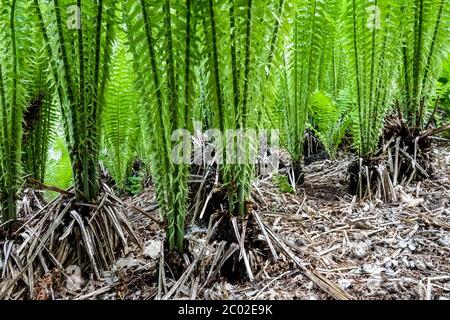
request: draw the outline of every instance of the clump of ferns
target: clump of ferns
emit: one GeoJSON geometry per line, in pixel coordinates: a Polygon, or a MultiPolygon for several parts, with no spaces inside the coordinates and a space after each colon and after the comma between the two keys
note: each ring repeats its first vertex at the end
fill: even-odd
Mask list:
{"type": "Polygon", "coordinates": [[[279,62],[280,68],[278,86],[278,102],[282,105],[281,110],[282,122],[281,120],[282,136],[287,138],[282,142],[292,157],[292,162],[289,172],[289,177],[294,188],[303,181],[302,164],[303,155],[308,163],[308,157],[325,139],[317,138],[317,131],[313,130],[315,124],[308,128],[306,124],[311,117],[311,106],[314,99],[313,95],[318,91],[325,90],[325,79],[333,78],[333,81],[338,78],[328,75],[335,71],[329,67],[334,58],[334,51],[332,46],[335,41],[336,27],[334,13],[339,12],[336,1],[325,2],[321,1],[311,1],[304,3],[297,3],[290,5],[289,13],[286,19],[285,30],[282,38],[284,46],[279,62]]]}
{"type": "Polygon", "coordinates": [[[375,152],[352,163],[349,168],[351,190],[361,198],[368,197],[373,197],[387,201],[395,201],[397,198],[396,187],[400,185],[403,186],[408,186],[411,182],[425,178],[429,178],[432,174],[431,152],[432,146],[432,136],[450,129],[446,126],[436,129],[429,129],[420,131],[412,130],[406,126],[402,117],[396,112],[385,118],[385,124],[383,133],[375,152]]]}
{"type": "Polygon", "coordinates": [[[251,196],[252,184],[256,170],[253,155],[259,142],[257,137],[250,137],[248,129],[258,129],[258,119],[261,113],[260,107],[263,103],[264,86],[267,82],[267,75],[261,65],[266,65],[268,56],[276,46],[276,37],[273,41],[279,20],[272,15],[272,11],[280,13],[285,1],[265,1],[265,5],[261,6],[253,1],[215,0],[206,0],[201,2],[201,22],[199,26],[199,35],[202,40],[204,74],[206,79],[199,79],[199,85],[205,85],[209,100],[204,106],[209,110],[205,113],[211,115],[202,122],[209,129],[217,129],[224,134],[220,145],[224,146],[223,152],[217,151],[223,157],[223,162],[217,165],[216,193],[211,193],[212,200],[207,197],[206,202],[217,202],[213,207],[220,209],[215,212],[209,212],[210,218],[220,226],[211,238],[215,242],[224,244],[227,251],[233,250],[228,257],[221,257],[227,261],[222,270],[240,270],[244,272],[235,272],[234,276],[241,275],[253,278],[250,264],[248,263],[249,251],[254,249],[253,242],[254,237],[248,235],[254,231],[255,221],[253,217],[254,207],[251,196]],[[234,133],[231,137],[225,134],[228,130],[234,133]],[[242,255],[236,251],[240,246],[242,255]],[[262,62],[258,57],[265,57],[262,62]],[[242,259],[246,261],[244,266],[242,259]]]}
{"type": "Polygon", "coordinates": [[[433,98],[442,62],[448,53],[448,41],[446,33],[449,21],[449,5],[447,1],[433,0],[415,2],[411,0],[406,0],[400,3],[375,2],[381,9],[381,28],[375,28],[377,21],[373,21],[371,31],[363,25],[372,17],[363,15],[364,4],[349,0],[348,6],[347,43],[354,43],[349,49],[355,83],[355,89],[357,110],[354,119],[354,137],[360,155],[366,155],[350,166],[350,178],[353,189],[360,197],[375,195],[387,201],[396,199],[394,188],[399,184],[407,185],[412,181],[421,177],[428,177],[431,172],[430,159],[431,137],[448,129],[449,127],[429,128],[439,101],[433,98]],[[393,40],[396,29],[401,31],[402,44],[399,48],[393,40]],[[368,39],[372,50],[365,50],[357,44],[364,38],[368,39]],[[384,115],[395,114],[384,122],[384,115]],[[380,130],[386,123],[384,135],[380,130]],[[390,65],[391,71],[387,70],[390,65]]]}
{"type": "Polygon", "coordinates": [[[172,152],[179,141],[180,137],[173,138],[172,133],[179,129],[191,128],[195,79],[194,67],[197,56],[196,48],[197,36],[195,31],[198,23],[196,18],[202,6],[196,1],[165,0],[153,1],[142,0],[140,1],[128,1],[123,5],[126,25],[126,30],[130,45],[128,49],[133,56],[133,65],[137,73],[135,85],[140,97],[140,104],[145,111],[145,134],[150,143],[150,164],[153,183],[154,182],[161,214],[167,222],[166,234],[167,246],[171,252],[181,253],[185,250],[184,233],[187,208],[189,167],[185,164],[175,161],[172,152]]]}
{"type": "Polygon", "coordinates": [[[401,26],[403,44],[401,50],[402,61],[400,65],[399,92],[396,102],[397,117],[389,122],[384,139],[391,143],[389,155],[391,166],[394,172],[394,183],[408,184],[414,180],[428,177],[432,174],[431,155],[433,136],[449,130],[449,126],[443,125],[433,128],[432,124],[441,100],[436,95],[437,86],[443,63],[448,56],[450,45],[448,41],[448,30],[450,23],[450,4],[443,0],[426,0],[415,4],[411,1],[404,1],[402,8],[405,13],[402,17],[401,26]]]}
{"type": "Polygon", "coordinates": [[[61,195],[45,207],[35,213],[32,219],[14,231],[12,236],[22,239],[19,250],[10,252],[3,257],[5,267],[2,280],[5,285],[0,293],[0,298],[6,296],[16,289],[20,279],[29,287],[29,294],[32,295],[33,282],[36,277],[56,266],[62,271],[69,265],[76,264],[84,271],[92,272],[95,278],[101,278],[103,270],[108,270],[119,254],[126,254],[129,250],[129,240],[134,241],[139,246],[141,242],[127,215],[127,208],[106,185],[100,183],[99,174],[100,126],[106,84],[109,78],[109,69],[116,11],[115,1],[78,1],[77,4],[82,13],[81,28],[71,30],[63,23],[67,18],[65,8],[72,4],[67,1],[55,0],[51,3],[43,3],[36,0],[29,6],[43,39],[35,41],[42,44],[50,62],[50,74],[52,78],[52,87],[60,107],[66,145],[68,146],[74,180],[74,187],[67,191],[56,189],[61,195]]]}
{"type": "MultiPolygon", "coordinates": [[[[448,53],[449,46],[447,33],[450,14],[450,6],[448,2],[439,0],[429,0],[418,2],[411,1],[405,1],[397,5],[404,13],[399,20],[399,27],[403,41],[398,54],[403,58],[399,62],[399,75],[391,103],[391,115],[386,119],[384,131],[378,151],[373,158],[379,162],[384,160],[385,171],[390,173],[385,178],[383,190],[392,189],[399,185],[409,185],[412,181],[430,177],[433,173],[431,153],[434,136],[449,130],[449,126],[442,124],[438,127],[432,127],[440,102],[439,96],[435,96],[442,64],[448,53]]],[[[383,198],[396,199],[395,192],[390,192],[392,196],[388,197],[386,191],[383,198]]],[[[367,170],[368,165],[361,165],[367,170]]],[[[366,190],[370,187],[368,182],[366,190]]]]}
{"type": "Polygon", "coordinates": [[[388,202],[395,193],[389,172],[384,162],[387,146],[378,147],[383,130],[385,117],[392,108],[393,97],[397,72],[396,58],[399,51],[395,41],[395,35],[398,27],[397,23],[400,11],[398,4],[383,0],[374,2],[381,13],[370,15],[371,11],[366,9],[373,3],[370,1],[347,1],[344,18],[344,44],[349,62],[348,75],[351,80],[349,84],[353,99],[353,108],[351,114],[351,128],[354,147],[359,157],[351,163],[348,170],[351,191],[361,197],[376,197],[388,202]],[[381,27],[378,18],[384,23],[381,27]]]}
{"type": "Polygon", "coordinates": [[[23,120],[23,134],[22,141],[23,149],[22,162],[24,170],[31,182],[35,181],[43,183],[45,179],[49,148],[55,134],[56,123],[58,119],[58,113],[54,102],[54,98],[47,74],[48,64],[45,59],[43,53],[34,67],[34,78],[29,88],[30,96],[28,105],[24,111],[23,120]]]}

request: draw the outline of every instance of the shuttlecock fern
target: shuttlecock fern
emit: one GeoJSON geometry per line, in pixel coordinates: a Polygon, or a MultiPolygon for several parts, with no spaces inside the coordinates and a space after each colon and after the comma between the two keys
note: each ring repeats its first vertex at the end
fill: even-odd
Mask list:
{"type": "Polygon", "coordinates": [[[332,11],[331,1],[314,1],[295,1],[289,4],[290,9],[287,19],[290,30],[288,34],[284,39],[284,53],[282,57],[281,78],[279,85],[279,93],[284,97],[278,101],[283,102],[284,129],[288,138],[286,145],[293,158],[293,162],[299,162],[303,153],[303,138],[312,94],[317,91],[322,80],[325,76],[326,70],[324,66],[326,58],[325,54],[330,26],[329,12],[332,11]]]}
{"type": "Polygon", "coordinates": [[[310,114],[314,124],[313,130],[322,143],[329,156],[333,159],[336,155],[339,147],[349,128],[350,119],[349,113],[353,106],[346,98],[346,93],[345,91],[340,94],[337,101],[333,101],[330,97],[326,95],[322,92],[318,92],[312,95],[310,106],[310,114]]]}
{"type": "Polygon", "coordinates": [[[24,120],[23,124],[24,128],[22,141],[23,145],[23,151],[22,160],[24,168],[24,173],[39,181],[43,182],[45,178],[46,166],[48,155],[49,146],[54,137],[56,124],[58,120],[58,114],[55,103],[53,91],[48,76],[49,65],[48,60],[44,58],[42,52],[35,52],[39,58],[33,66],[34,72],[34,78],[28,85],[29,97],[28,102],[23,116],[24,120]]]}
{"type": "Polygon", "coordinates": [[[31,31],[35,27],[28,13],[30,9],[29,4],[22,1],[10,0],[1,0],[0,5],[0,120],[2,125],[0,136],[0,205],[3,223],[16,219],[16,199],[22,176],[22,127],[23,115],[30,97],[26,86],[31,80],[31,69],[37,49],[31,31]]]}
{"type": "Polygon", "coordinates": [[[435,106],[431,101],[436,89],[437,80],[440,74],[443,62],[447,58],[450,46],[448,39],[448,32],[450,24],[450,3],[446,0],[402,0],[401,5],[402,10],[401,29],[403,38],[401,71],[400,84],[401,105],[404,117],[409,127],[422,128],[427,122],[426,113],[435,106]]]}
{"type": "Polygon", "coordinates": [[[398,29],[397,18],[399,14],[398,7],[395,2],[385,0],[373,1],[364,1],[346,0],[345,29],[346,38],[344,44],[350,62],[348,72],[351,82],[350,86],[355,105],[352,115],[352,132],[354,145],[360,156],[366,156],[376,150],[382,132],[385,116],[392,107],[392,100],[397,72],[399,50],[395,43],[398,29]]]}
{"type": "Polygon", "coordinates": [[[138,147],[141,142],[140,129],[140,116],[139,99],[134,87],[134,83],[133,70],[130,57],[127,57],[123,44],[118,42],[113,54],[111,70],[111,80],[106,88],[105,97],[105,103],[102,120],[102,128],[104,153],[102,159],[109,170],[115,182],[118,189],[123,191],[131,162],[137,154],[138,147]]]}
{"type": "Polygon", "coordinates": [[[162,213],[167,221],[167,237],[170,250],[183,251],[184,229],[184,222],[186,211],[186,199],[188,190],[187,179],[188,172],[185,162],[177,163],[172,156],[172,151],[177,143],[183,143],[177,138],[172,141],[172,132],[178,129],[185,129],[190,126],[192,115],[192,105],[194,94],[193,86],[195,82],[194,62],[196,57],[196,48],[193,44],[198,9],[195,1],[187,0],[165,0],[153,1],[141,0],[139,1],[129,1],[124,5],[129,43],[129,48],[134,57],[134,65],[136,73],[136,85],[140,94],[141,107],[145,109],[147,136],[151,144],[151,168],[162,213]]]}

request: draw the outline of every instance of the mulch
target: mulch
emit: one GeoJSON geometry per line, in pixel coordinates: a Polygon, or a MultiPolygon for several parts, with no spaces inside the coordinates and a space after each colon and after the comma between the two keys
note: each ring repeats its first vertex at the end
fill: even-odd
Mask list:
{"type": "MultiPolygon", "coordinates": [[[[205,226],[190,225],[187,233],[191,254],[181,256],[180,260],[186,271],[181,278],[176,276],[164,260],[164,227],[160,220],[154,189],[150,187],[137,197],[127,197],[123,199],[129,207],[129,215],[144,243],[144,251],[135,246],[127,256],[118,260],[110,271],[103,273],[104,280],[81,279],[82,286],[75,292],[55,296],[61,299],[210,299],[218,300],[229,299],[251,300],[258,299],[331,299],[336,297],[326,288],[319,287],[307,270],[342,290],[348,299],[450,299],[450,145],[442,145],[434,147],[433,154],[435,172],[433,177],[420,182],[416,182],[405,188],[397,187],[398,201],[386,204],[376,199],[358,200],[348,192],[346,170],[352,159],[348,156],[313,163],[305,168],[305,183],[297,188],[294,193],[282,193],[272,178],[266,178],[255,181],[253,197],[257,205],[257,212],[268,232],[278,239],[280,244],[289,249],[281,250],[276,244],[277,259],[273,258],[270,250],[249,252],[254,270],[254,281],[232,281],[214,271],[207,263],[212,264],[221,244],[216,242],[207,243],[208,231],[205,226]],[[208,271],[217,276],[208,278],[208,271]]],[[[267,242],[267,234],[261,232],[259,240],[267,242]]]]}

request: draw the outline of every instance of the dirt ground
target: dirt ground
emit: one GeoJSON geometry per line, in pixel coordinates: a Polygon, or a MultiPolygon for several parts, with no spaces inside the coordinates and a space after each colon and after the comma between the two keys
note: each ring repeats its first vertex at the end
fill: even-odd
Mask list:
{"type": "MultiPolygon", "coordinates": [[[[345,183],[347,162],[342,159],[333,162],[329,161],[314,164],[308,167],[303,188],[298,191],[296,196],[276,194],[276,189],[267,185],[263,181],[259,182],[263,193],[270,199],[265,217],[276,231],[283,237],[298,247],[299,257],[315,270],[336,283],[351,296],[358,299],[450,299],[450,216],[449,203],[450,181],[450,149],[446,147],[434,148],[435,167],[436,171],[433,178],[412,185],[404,190],[399,190],[400,198],[396,203],[384,204],[378,201],[354,201],[353,197],[347,193],[345,183]]],[[[280,264],[280,268],[261,282],[265,285],[275,279],[258,297],[265,299],[328,299],[327,295],[318,289],[300,273],[280,264]]],[[[252,298],[253,287],[249,285],[246,290],[236,288],[239,297],[252,298]]]]}
{"type": "MultiPolygon", "coordinates": [[[[334,161],[327,160],[313,163],[305,168],[305,182],[293,193],[281,193],[276,183],[269,178],[255,181],[253,197],[257,205],[258,214],[267,229],[266,233],[256,232],[254,236],[257,243],[248,253],[249,264],[253,270],[253,281],[219,273],[218,260],[228,248],[219,241],[207,241],[207,225],[191,225],[187,232],[190,253],[175,258],[175,263],[166,263],[168,257],[163,255],[164,227],[159,221],[154,190],[150,187],[138,197],[130,197],[124,200],[130,208],[129,215],[143,238],[144,248],[135,247],[126,257],[117,260],[111,271],[102,273],[103,280],[99,281],[75,272],[62,288],[54,288],[51,298],[60,299],[256,299],[328,299],[337,298],[328,290],[335,285],[347,299],[450,299],[450,145],[441,145],[433,148],[435,175],[425,181],[414,183],[405,189],[397,188],[398,201],[386,205],[380,201],[357,200],[347,191],[346,172],[350,157],[341,157],[334,161]],[[279,251],[274,244],[269,246],[267,232],[275,234],[274,239],[279,239],[279,246],[288,249],[279,251]],[[317,277],[329,284],[318,286],[317,277]],[[273,258],[272,247],[277,259],[273,258]]],[[[241,267],[230,271],[245,274],[244,259],[240,259],[241,267]]]]}

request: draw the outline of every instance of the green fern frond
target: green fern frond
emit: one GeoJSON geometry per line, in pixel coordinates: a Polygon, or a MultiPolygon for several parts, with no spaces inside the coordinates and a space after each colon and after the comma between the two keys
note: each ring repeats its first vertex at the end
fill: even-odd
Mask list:
{"type": "Polygon", "coordinates": [[[437,81],[441,71],[443,62],[447,57],[450,46],[448,39],[448,30],[450,23],[450,3],[445,0],[403,0],[402,5],[403,13],[401,23],[402,24],[403,56],[401,72],[403,75],[400,82],[401,96],[401,107],[405,114],[404,118],[409,126],[420,128],[425,124],[427,111],[435,107],[431,100],[435,93],[437,81]]]}
{"type": "Polygon", "coordinates": [[[119,190],[123,191],[125,186],[126,179],[129,172],[129,166],[136,155],[136,148],[140,143],[139,128],[140,130],[139,101],[138,96],[133,89],[134,81],[132,65],[121,42],[116,44],[115,52],[113,54],[111,70],[111,79],[106,88],[105,97],[105,104],[103,110],[102,123],[103,145],[105,149],[103,160],[110,172],[119,190]]]}
{"type": "Polygon", "coordinates": [[[342,91],[337,102],[335,102],[329,97],[320,91],[312,95],[309,114],[310,113],[313,125],[313,129],[325,148],[325,149],[331,158],[335,157],[338,149],[348,129],[350,121],[349,113],[352,108],[352,104],[347,101],[345,89],[342,91]]]}
{"type": "Polygon", "coordinates": [[[32,67],[37,49],[33,37],[34,33],[29,30],[34,28],[34,23],[28,12],[30,8],[28,4],[22,1],[10,0],[12,1],[2,0],[0,4],[0,104],[1,111],[0,118],[2,125],[0,140],[0,206],[3,222],[16,219],[16,199],[22,179],[22,138],[23,130],[22,125],[23,115],[30,97],[28,90],[28,83],[32,81],[32,67]]]}
{"type": "Polygon", "coordinates": [[[353,143],[360,156],[365,156],[375,151],[381,135],[385,116],[392,107],[392,100],[395,81],[397,74],[397,70],[399,52],[398,47],[394,45],[398,28],[397,22],[400,10],[395,2],[380,0],[374,2],[351,0],[347,2],[345,18],[345,33],[346,37],[344,44],[350,63],[349,74],[352,81],[350,86],[353,94],[356,107],[352,114],[352,127],[353,143]]]}

